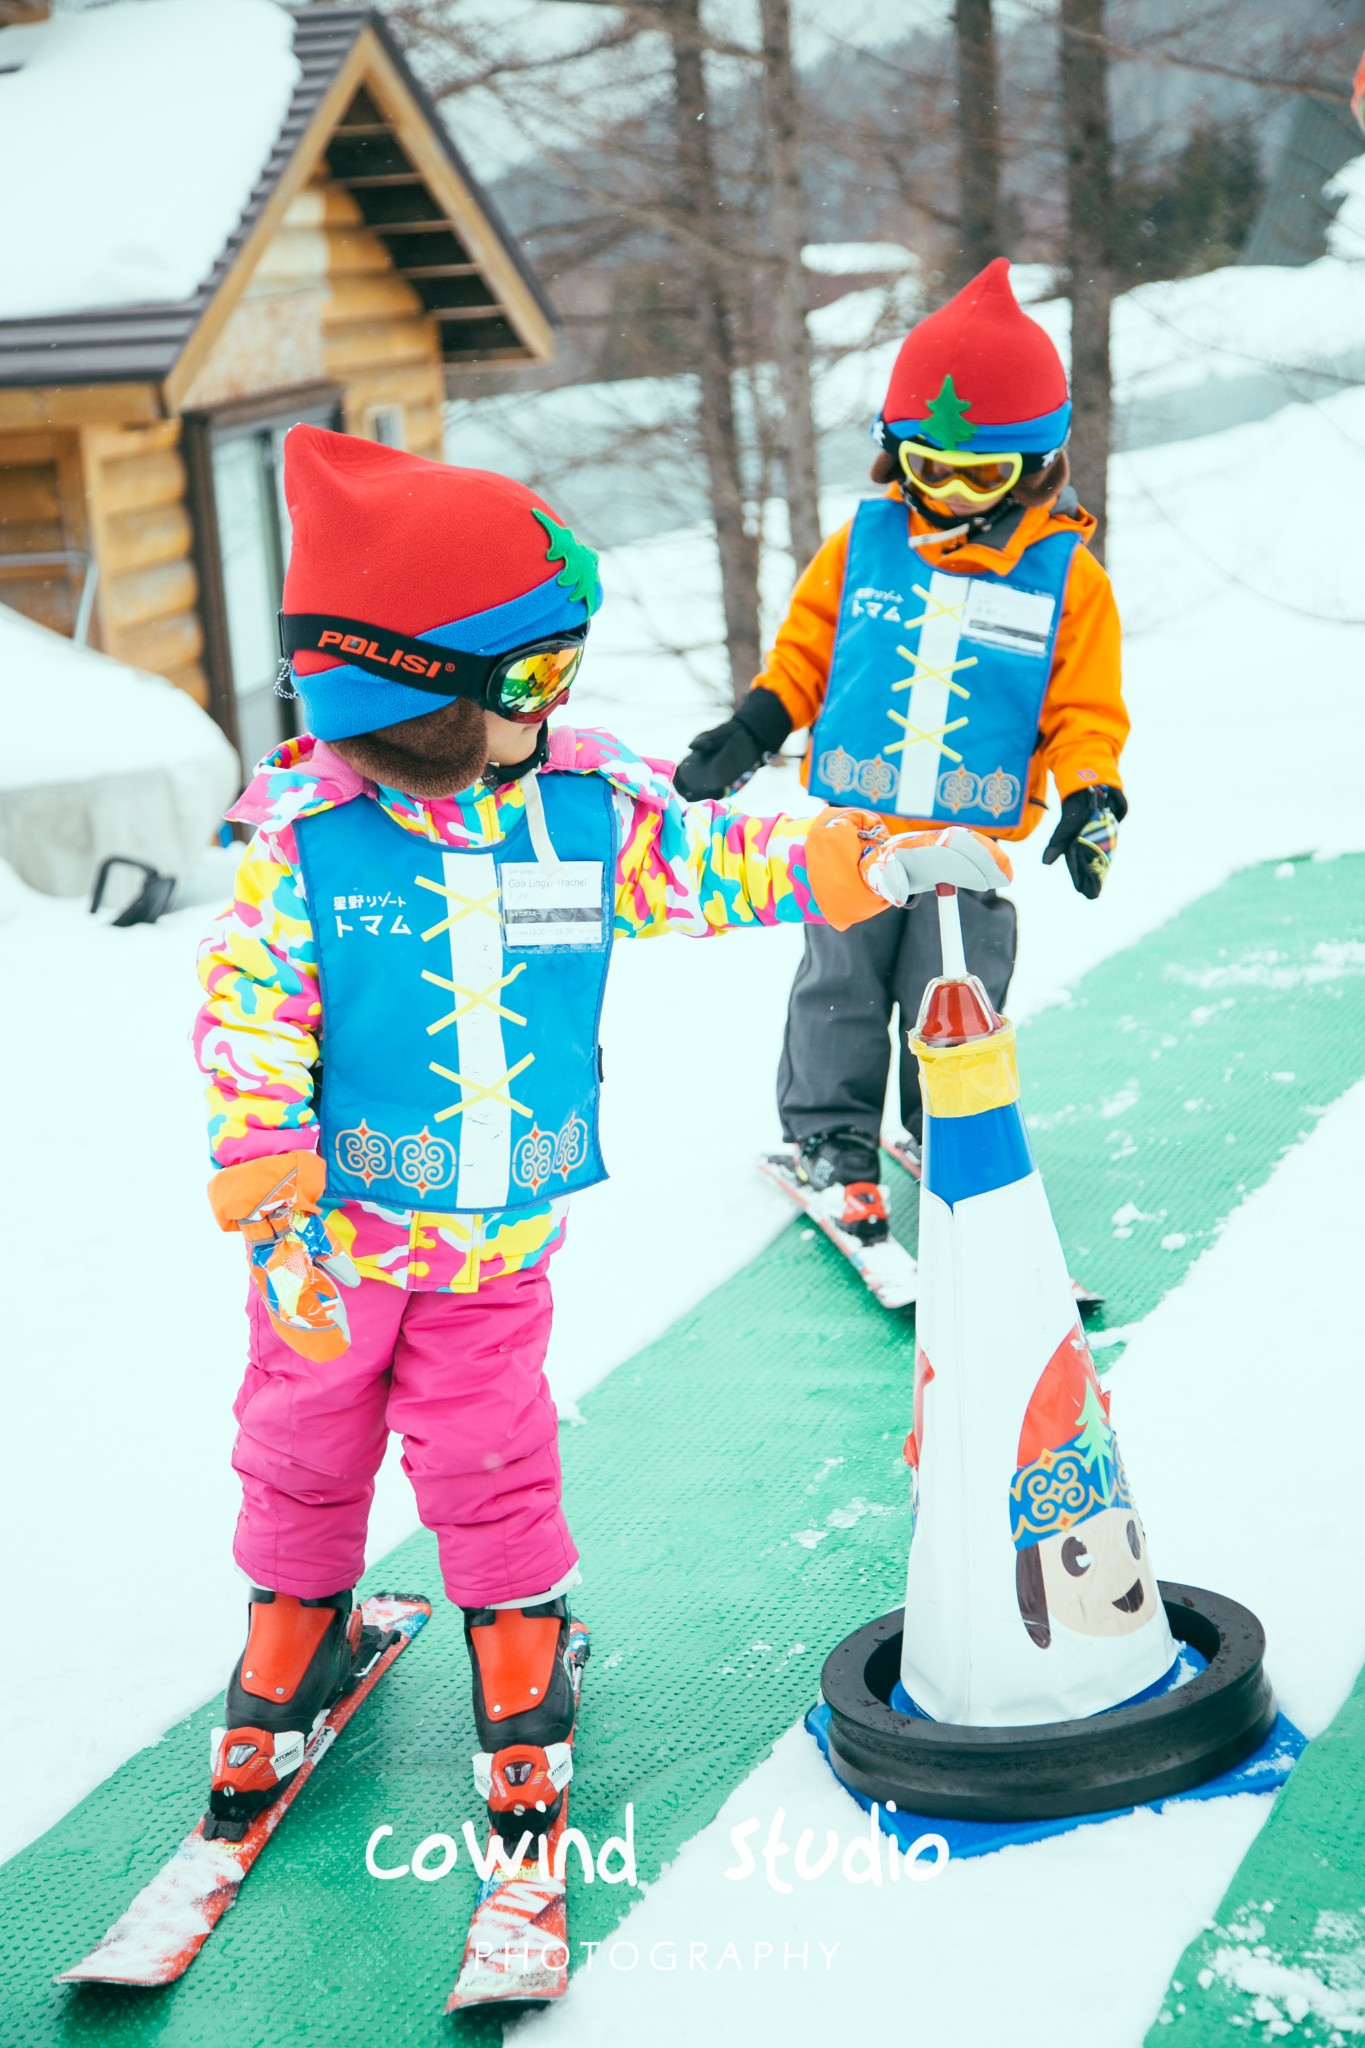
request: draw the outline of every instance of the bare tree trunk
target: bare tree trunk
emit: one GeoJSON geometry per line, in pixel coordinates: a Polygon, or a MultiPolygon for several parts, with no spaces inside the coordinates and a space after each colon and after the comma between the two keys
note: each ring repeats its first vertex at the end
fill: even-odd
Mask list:
{"type": "MultiPolygon", "coordinates": [[[[745,521],[743,479],[733,397],[734,359],[722,264],[690,249],[687,259],[695,265],[697,364],[701,393],[699,426],[708,473],[710,502],[716,531],[732,692],[736,703],[744,695],[761,663],[758,602],[758,540],[745,521]]],[[[709,115],[703,66],[699,0],[670,0],[669,23],[674,85],[673,107],[678,173],[677,205],[694,229],[710,230],[718,238],[725,231],[708,126],[709,115]]]]}
{"type": "Polygon", "coordinates": [[[805,238],[798,130],[799,106],[792,55],[789,0],[761,0],[762,51],[766,126],[770,174],[770,223],[777,268],[774,283],[773,322],[775,363],[781,388],[784,435],[783,460],[792,549],[801,567],[817,552],[822,538],[819,510],[818,452],[813,401],[811,349],[806,322],[806,297],[802,254],[805,238]]]}
{"type": "Polygon", "coordinates": [[[998,83],[991,0],[955,0],[954,9],[958,111],[959,262],[956,285],[964,284],[1003,251],[1000,218],[1000,159],[998,83]]]}
{"type": "Polygon", "coordinates": [[[1108,55],[1104,43],[1104,0],[1061,0],[1061,65],[1064,139],[1066,145],[1068,218],[1067,252],[1072,313],[1071,381],[1074,415],[1070,449],[1073,477],[1082,503],[1099,521],[1091,548],[1103,560],[1106,535],[1107,475],[1111,438],[1110,314],[1114,294],[1111,264],[1111,145],[1107,90],[1108,55]]]}

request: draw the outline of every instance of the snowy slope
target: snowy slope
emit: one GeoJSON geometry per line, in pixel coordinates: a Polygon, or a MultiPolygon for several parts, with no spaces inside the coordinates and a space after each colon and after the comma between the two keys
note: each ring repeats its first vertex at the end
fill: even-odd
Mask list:
{"type": "Polygon", "coordinates": [[[0,31],[0,188],[24,201],[0,207],[0,319],[187,299],[208,274],[237,222],[275,142],[298,77],[291,17],[269,0],[123,0],[0,31]]]}

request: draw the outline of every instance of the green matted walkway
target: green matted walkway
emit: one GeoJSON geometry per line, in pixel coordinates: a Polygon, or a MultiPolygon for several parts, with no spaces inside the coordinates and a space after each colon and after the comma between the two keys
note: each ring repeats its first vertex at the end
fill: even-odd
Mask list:
{"type": "Polygon", "coordinates": [[[1317,2048],[1344,2048],[1365,2033],[1365,1672],[1331,1725],[1308,1749],[1244,1859],[1211,1924],[1193,1940],[1175,1970],[1161,2010],[1147,2037],[1147,2048],[1213,2048],[1213,2044],[1274,2044],[1286,2039],[1317,2048]]]}
{"type": "MultiPolygon", "coordinates": [[[[796,1226],[583,1400],[584,1426],[563,1432],[566,1493],[587,1579],[582,1608],[595,1634],[579,1743],[573,1818],[595,1844],[622,1829],[627,1798],[634,1803],[640,1876],[651,1880],[813,1700],[824,1652],[853,1626],[899,1601],[904,1570],[906,1485],[899,1450],[909,1418],[911,1323],[881,1311],[823,1240],[796,1226]]],[[[0,1870],[0,2039],[6,2048],[85,2042],[245,2048],[496,2039],[497,2018],[444,2019],[473,1883],[466,1859],[441,1883],[375,1882],[364,1871],[365,1842],[380,1821],[395,1827],[384,1855],[401,1862],[419,1839],[472,1817],[467,1762],[474,1741],[458,1618],[438,1601],[436,1616],[340,1741],[181,1985],[140,1993],[52,1986],[49,1974],[80,1957],[172,1848],[201,1801],[213,1703],[128,1763],[45,1836],[0,1870]]],[[[1365,1068],[1365,858],[1248,870],[1085,978],[1076,996],[1020,1033],[1024,1090],[1037,1150],[1075,1270],[1105,1295],[1110,1326],[1139,1320],[1176,1284],[1227,1215],[1365,1068]]],[[[432,1542],[420,1533],[384,1560],[367,1582],[439,1592],[432,1542]]],[[[574,1889],[574,1938],[599,1939],[619,1921],[634,1894],[599,1883],[574,1889]]],[[[913,1231],[913,1188],[900,1188],[898,1228],[913,1231]]]]}

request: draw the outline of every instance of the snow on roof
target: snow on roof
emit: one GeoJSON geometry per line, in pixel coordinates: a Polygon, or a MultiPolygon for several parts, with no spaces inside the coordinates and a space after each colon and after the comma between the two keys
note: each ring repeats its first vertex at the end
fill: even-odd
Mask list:
{"type": "Polygon", "coordinates": [[[808,269],[829,275],[854,275],[864,273],[904,271],[919,268],[919,259],[908,247],[888,242],[836,242],[805,244],[801,253],[803,265],[808,269]]]}
{"type": "Polygon", "coordinates": [[[187,299],[212,270],[273,148],[300,73],[293,51],[293,20],[271,0],[118,0],[112,4],[0,30],[0,188],[23,199],[0,209],[0,320],[187,299]]]}

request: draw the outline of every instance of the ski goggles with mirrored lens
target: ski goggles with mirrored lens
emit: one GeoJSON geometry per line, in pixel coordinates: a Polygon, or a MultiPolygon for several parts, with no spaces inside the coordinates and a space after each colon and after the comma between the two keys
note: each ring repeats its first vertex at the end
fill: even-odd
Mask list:
{"type": "Polygon", "coordinates": [[[542,717],[566,697],[580,666],[584,651],[585,628],[574,640],[561,635],[505,657],[495,672],[497,701],[487,706],[513,722],[525,722],[542,717]]]}
{"type": "Polygon", "coordinates": [[[540,722],[567,696],[581,663],[588,627],[574,628],[496,655],[476,655],[363,622],[329,615],[279,613],[280,648],[286,664],[300,651],[324,654],[369,673],[445,699],[464,697],[515,723],[540,722]]]}
{"type": "Polygon", "coordinates": [[[898,457],[903,475],[925,495],[935,499],[952,495],[974,503],[984,503],[1011,490],[1023,474],[1026,458],[1020,453],[974,455],[963,451],[944,451],[910,439],[898,442],[898,457]]]}

